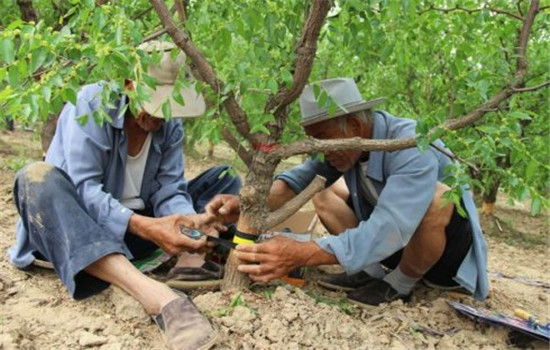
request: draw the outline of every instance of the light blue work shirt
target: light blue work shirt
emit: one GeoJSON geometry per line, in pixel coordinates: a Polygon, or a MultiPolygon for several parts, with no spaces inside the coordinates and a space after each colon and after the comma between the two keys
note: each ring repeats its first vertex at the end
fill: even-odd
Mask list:
{"type": "MultiPolygon", "coordinates": [[[[361,193],[361,184],[357,181],[356,167],[343,174],[349,189],[355,213],[360,220],[359,225],[336,236],[331,235],[318,239],[317,243],[322,249],[335,256],[348,274],[354,274],[364,269],[371,264],[382,261],[406,246],[422,220],[435,195],[436,182],[445,179],[444,168],[452,162],[447,156],[431,147],[424,152],[411,148],[392,152],[370,151],[366,175],[371,181],[378,195],[378,200],[374,207],[365,200],[358,200],[361,193]]],[[[473,294],[476,299],[483,300],[488,294],[487,261],[487,245],[482,232],[476,208],[470,191],[464,186],[462,190],[462,198],[472,229],[472,246],[460,266],[454,280],[473,294]]],[[[277,175],[276,178],[285,181],[295,193],[299,193],[308,185],[317,174],[327,178],[327,187],[336,181],[342,173],[323,161],[309,159],[303,164],[277,175]]],[[[414,120],[398,118],[383,111],[375,111],[374,117],[373,139],[396,139],[416,137],[416,124],[414,120]]],[[[437,144],[444,148],[443,143],[438,139],[437,144]]]]}
{"type": "MultiPolygon", "coordinates": [[[[70,177],[89,215],[102,227],[113,234],[116,240],[123,241],[133,211],[123,206],[120,202],[124,186],[128,142],[124,129],[124,113],[121,113],[127,102],[125,94],[113,104],[118,107],[107,111],[113,121],[98,125],[91,114],[100,107],[100,96],[102,88],[100,84],[83,86],[77,97],[76,106],[70,103],[66,104],[59,117],[55,135],[48,150],[45,161],[65,171],[70,177]],[[82,125],[76,118],[88,114],[88,121],[82,125]]],[[[177,214],[195,214],[191,198],[187,191],[187,182],[184,178],[183,153],[183,126],[179,119],[162,122],[162,127],[152,134],[151,146],[143,175],[140,197],[146,205],[146,209],[152,210],[155,217],[177,214]]],[[[17,243],[7,251],[10,260],[15,266],[22,268],[32,263],[34,259],[32,252],[37,251],[30,242],[27,232],[19,219],[16,229],[17,243]]],[[[132,257],[128,250],[127,256],[132,257]]]]}

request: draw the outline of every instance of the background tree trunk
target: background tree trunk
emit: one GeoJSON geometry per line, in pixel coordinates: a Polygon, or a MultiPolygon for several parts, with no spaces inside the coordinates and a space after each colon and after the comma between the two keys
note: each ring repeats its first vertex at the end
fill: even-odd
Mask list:
{"type": "Polygon", "coordinates": [[[38,22],[38,14],[36,10],[33,6],[32,4],[32,0],[17,0],[17,3],[20,9],[21,13],[21,17],[24,21],[29,22],[31,21],[38,22]]]}
{"type": "Polygon", "coordinates": [[[40,134],[43,156],[44,158],[55,133],[58,117],[59,115],[49,114],[47,119],[44,123],[40,134]]]}
{"type": "Polygon", "coordinates": [[[483,202],[482,211],[483,215],[494,216],[494,212],[498,191],[500,185],[500,181],[495,181],[495,183],[484,191],[483,190],[482,197],[483,202]]]}

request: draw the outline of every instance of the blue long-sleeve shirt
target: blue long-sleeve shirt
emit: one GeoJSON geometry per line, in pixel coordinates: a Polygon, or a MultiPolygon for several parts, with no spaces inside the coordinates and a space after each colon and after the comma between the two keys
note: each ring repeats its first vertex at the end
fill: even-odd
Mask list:
{"type": "MultiPolygon", "coordinates": [[[[132,211],[120,203],[124,186],[128,141],[124,131],[124,118],[121,112],[128,102],[125,95],[113,104],[118,107],[107,111],[113,122],[100,125],[95,122],[92,113],[100,107],[100,95],[102,88],[100,84],[83,86],[77,97],[76,105],[69,103],[65,106],[59,117],[55,135],[48,150],[45,161],[65,171],[71,178],[83,202],[88,213],[99,225],[112,234],[118,240],[123,240],[132,211]],[[76,118],[88,114],[88,121],[82,125],[76,118]]],[[[179,118],[164,122],[159,130],[154,132],[143,178],[140,196],[147,208],[152,210],[156,218],[176,213],[184,215],[195,213],[191,198],[187,191],[187,182],[184,178],[183,154],[182,147],[184,135],[183,127],[179,118]]],[[[32,252],[36,250],[31,243],[20,219],[16,228],[17,243],[7,252],[13,264],[20,268],[30,265],[34,259],[32,252]]]]}
{"type": "MultiPolygon", "coordinates": [[[[372,183],[378,195],[377,203],[373,206],[367,200],[361,199],[361,186],[357,177],[357,168],[353,168],[343,174],[349,188],[354,210],[360,221],[357,227],[349,229],[337,236],[327,236],[317,240],[317,244],[324,250],[334,255],[349,274],[357,273],[373,263],[379,262],[406,246],[422,220],[435,195],[436,182],[445,179],[444,168],[452,161],[446,156],[431,147],[424,152],[411,148],[392,152],[370,151],[366,175],[372,183]]],[[[464,186],[462,197],[473,232],[472,246],[463,261],[454,279],[459,284],[474,294],[477,299],[484,299],[488,293],[487,262],[487,245],[482,232],[477,212],[470,192],[464,186]]],[[[317,174],[326,177],[328,186],[336,181],[343,173],[320,160],[309,159],[303,164],[277,175],[276,178],[285,181],[295,193],[300,193],[317,174]]],[[[374,115],[373,139],[398,139],[416,136],[416,122],[409,119],[397,118],[383,111],[376,111],[374,115]]],[[[443,143],[438,140],[437,145],[444,147],[443,143]]]]}

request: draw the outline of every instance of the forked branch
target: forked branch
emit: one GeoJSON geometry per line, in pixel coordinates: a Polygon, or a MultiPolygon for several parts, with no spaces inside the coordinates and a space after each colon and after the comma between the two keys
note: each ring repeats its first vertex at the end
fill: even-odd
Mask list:
{"type": "Polygon", "coordinates": [[[259,231],[262,232],[267,230],[282,222],[288,218],[298,210],[317,193],[325,187],[326,178],[317,175],[306,188],[295,197],[286,203],[277,210],[269,214],[262,227],[259,231]]]}

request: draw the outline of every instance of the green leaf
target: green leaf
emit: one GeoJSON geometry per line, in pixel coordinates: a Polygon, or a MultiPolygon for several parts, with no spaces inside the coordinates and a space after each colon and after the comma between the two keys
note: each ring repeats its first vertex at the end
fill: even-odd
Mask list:
{"type": "Polygon", "coordinates": [[[285,70],[282,73],[282,77],[287,87],[292,85],[294,81],[292,74],[289,71],[285,70]]]}
{"type": "Polygon", "coordinates": [[[446,129],[440,128],[436,128],[430,136],[430,137],[429,141],[432,142],[438,139],[444,134],[445,130],[446,129]]]}
{"type": "Polygon", "coordinates": [[[123,32],[121,26],[117,26],[115,32],[115,42],[116,46],[118,46],[122,45],[123,41],[123,32]]]}
{"type": "Polygon", "coordinates": [[[251,130],[250,132],[253,133],[260,132],[269,135],[270,133],[269,129],[262,123],[259,123],[252,125],[251,130]]]}
{"type": "Polygon", "coordinates": [[[64,95],[65,99],[74,105],[76,105],[77,97],[77,93],[74,88],[68,87],[64,90],[64,95]]]}
{"type": "Polygon", "coordinates": [[[15,55],[13,39],[2,39],[1,47],[0,47],[3,60],[8,64],[9,64],[13,63],[15,55]]]}
{"type": "Polygon", "coordinates": [[[11,99],[12,95],[14,92],[13,88],[9,85],[0,90],[0,101],[5,101],[11,99]]]}
{"type": "Polygon", "coordinates": [[[531,159],[525,171],[525,179],[527,180],[531,180],[536,171],[538,167],[538,163],[535,159],[531,159]]]}
{"type": "Polygon", "coordinates": [[[8,76],[9,84],[13,86],[18,86],[20,82],[20,78],[19,71],[18,67],[12,66],[10,66],[8,70],[8,76]]]}
{"type": "Polygon", "coordinates": [[[242,294],[240,291],[232,300],[230,304],[231,309],[232,308],[235,308],[236,306],[243,305],[245,304],[243,298],[242,299],[242,294]]]}
{"type": "Polygon", "coordinates": [[[39,47],[38,49],[32,52],[30,68],[30,73],[34,73],[44,62],[47,56],[47,52],[45,48],[43,47],[39,47]]]}
{"type": "Polygon", "coordinates": [[[312,88],[315,99],[318,99],[321,92],[321,89],[319,85],[317,84],[313,84],[312,88]]]}
{"type": "Polygon", "coordinates": [[[181,93],[181,89],[176,86],[175,86],[173,90],[171,95],[174,100],[175,101],[184,107],[185,103],[184,99],[181,93]]]}
{"type": "Polygon", "coordinates": [[[531,204],[531,215],[534,216],[538,214],[540,212],[541,208],[541,201],[540,197],[537,196],[533,198],[531,204]]]}
{"type": "Polygon", "coordinates": [[[89,116],[88,114],[84,114],[76,117],[75,118],[79,124],[83,126],[84,125],[88,122],[89,116]]]}
{"type": "Polygon", "coordinates": [[[267,83],[268,88],[272,93],[276,93],[278,89],[278,87],[277,82],[273,79],[269,79],[267,83]]]}
{"type": "Polygon", "coordinates": [[[52,98],[52,90],[49,86],[45,85],[43,85],[41,91],[42,89],[42,97],[46,102],[50,102],[52,98]]]}
{"type": "Polygon", "coordinates": [[[169,100],[166,100],[162,105],[162,113],[164,117],[165,120],[170,120],[172,119],[172,115],[171,106],[169,100]]]}
{"type": "Polygon", "coordinates": [[[510,113],[510,116],[516,119],[525,120],[532,120],[532,117],[526,113],[524,112],[519,111],[515,111],[510,113]]]}

